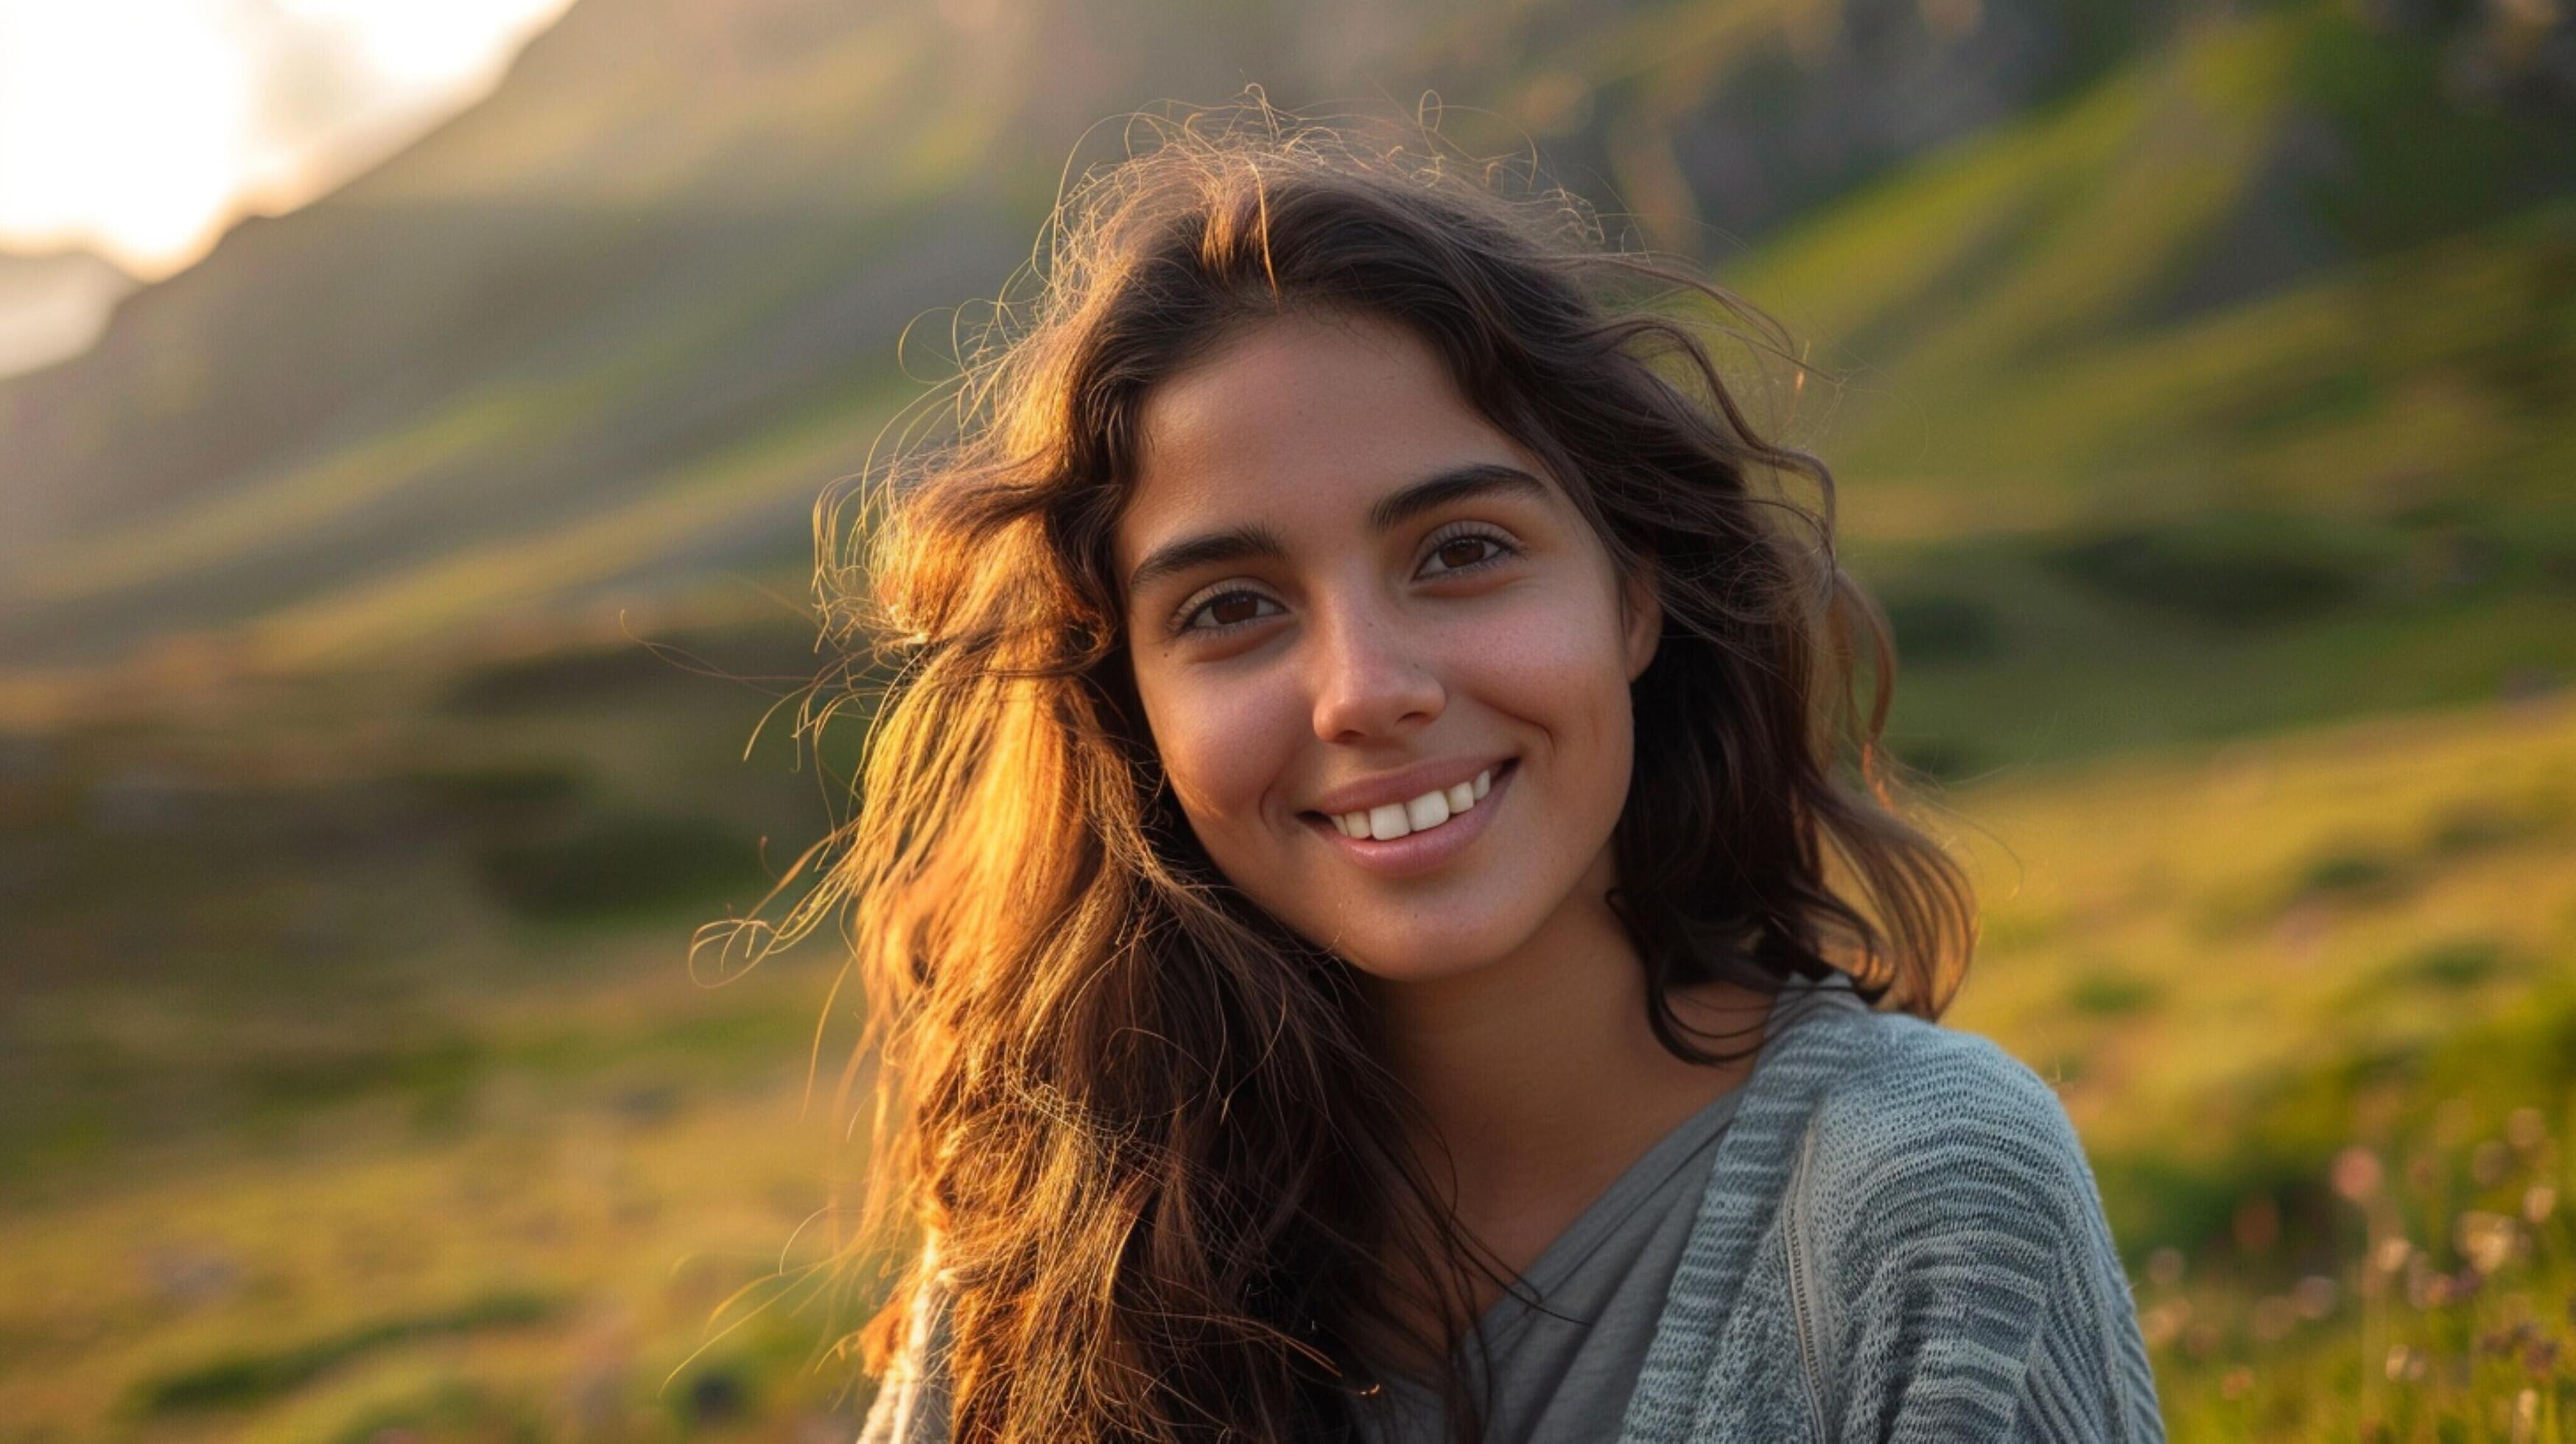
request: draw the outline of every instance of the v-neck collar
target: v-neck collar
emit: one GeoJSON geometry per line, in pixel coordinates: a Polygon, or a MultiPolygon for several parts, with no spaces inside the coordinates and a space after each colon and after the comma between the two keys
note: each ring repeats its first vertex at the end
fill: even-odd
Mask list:
{"type": "Polygon", "coordinates": [[[1493,1329],[1512,1321],[1515,1305],[1526,1315],[1526,1305],[1518,1295],[1524,1291],[1544,1301],[1659,1190],[1664,1181],[1700,1155],[1734,1114],[1742,1087],[1740,1083],[1704,1105],[1653,1144],[1608,1185],[1521,1272],[1514,1291],[1507,1291],[1485,1311],[1476,1328],[1494,1341],[1493,1329]]]}
{"type": "MultiPolygon", "coordinates": [[[[1759,1173],[1755,1151],[1729,1146],[1748,1104],[1754,1100],[1786,1038],[1799,1031],[1809,1009],[1842,1003],[1866,1007],[1850,990],[1849,976],[1837,973],[1820,983],[1791,982],[1775,998],[1766,1018],[1759,1054],[1746,1078],[1670,1130],[1597,1195],[1481,1315],[1470,1338],[1480,1334],[1490,1346],[1504,1342],[1493,1332],[1505,1323],[1525,1323],[1529,1313],[1521,1293],[1535,1294],[1543,1301],[1654,1189],[1632,1189],[1620,1208],[1605,1213],[1604,1206],[1639,1174],[1654,1173],[1658,1183],[1712,1142],[1705,1134],[1714,1130],[1717,1151],[1683,1254],[1683,1266],[1706,1248],[1712,1223],[1710,1206],[1733,1160],[1736,1174],[1759,1173]]],[[[1418,1379],[1388,1370],[1381,1376],[1386,1386],[1430,1395],[1418,1379]]],[[[1648,1350],[1649,1369],[1659,1351],[1668,1352],[1669,1309],[1648,1350]]]]}

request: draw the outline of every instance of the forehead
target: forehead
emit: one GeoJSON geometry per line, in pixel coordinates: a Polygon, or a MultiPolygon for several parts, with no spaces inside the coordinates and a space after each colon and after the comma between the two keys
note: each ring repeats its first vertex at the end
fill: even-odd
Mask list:
{"type": "Polygon", "coordinates": [[[1399,327],[1375,319],[1295,315],[1257,322],[1196,365],[1153,388],[1140,411],[1136,483],[1117,531],[1122,566],[1171,530],[1248,513],[1287,518],[1319,511],[1360,514],[1379,493],[1443,468],[1478,460],[1510,464],[1543,476],[1539,462],[1467,402],[1430,346],[1399,327]]]}

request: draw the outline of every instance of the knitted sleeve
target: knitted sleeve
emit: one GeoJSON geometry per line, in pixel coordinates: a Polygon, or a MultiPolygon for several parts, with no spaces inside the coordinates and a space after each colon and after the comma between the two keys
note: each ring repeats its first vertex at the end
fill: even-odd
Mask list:
{"type": "Polygon", "coordinates": [[[2017,1440],[2152,1444],[2165,1438],[2132,1297],[2106,1223],[2096,1180],[2064,1109],[2044,1081],[1983,1037],[1927,1025],[1902,1031],[1903,1045],[1825,1101],[1810,1139],[1805,1196],[1814,1281],[1797,1305],[1802,1337],[1811,1341],[1811,1383],[1830,1438],[1848,1441],[2017,1440]]]}

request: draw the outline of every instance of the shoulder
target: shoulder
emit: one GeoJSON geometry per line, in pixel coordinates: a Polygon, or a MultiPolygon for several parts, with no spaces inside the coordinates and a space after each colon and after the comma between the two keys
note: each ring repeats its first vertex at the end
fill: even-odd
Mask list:
{"type": "Polygon", "coordinates": [[[947,1360],[953,1341],[950,1301],[950,1275],[939,1268],[938,1238],[934,1235],[925,1243],[911,1297],[903,1345],[880,1383],[856,1444],[926,1444],[948,1438],[949,1384],[947,1360]]]}
{"type": "Polygon", "coordinates": [[[2047,1082],[1988,1038],[1906,1016],[1847,1009],[1832,1022],[1841,1069],[1818,1093],[1800,1143],[1782,1220],[1791,1302],[1801,1337],[1821,1343],[1810,1380],[1833,1437],[2161,1440],[2153,1375],[2089,1161],[2062,1105],[2047,1082]]]}
{"type": "Polygon", "coordinates": [[[1828,1216],[1912,1230],[1981,1230],[2005,1247],[2017,1240],[2060,1247],[2086,1241],[2101,1208],[2097,1186],[2079,1139],[2055,1091],[2029,1067],[1983,1036],[1905,1015],[1852,1009],[1837,1021],[1847,1034],[1844,1070],[1818,1094],[1801,1161],[1803,1180],[1828,1216]]]}

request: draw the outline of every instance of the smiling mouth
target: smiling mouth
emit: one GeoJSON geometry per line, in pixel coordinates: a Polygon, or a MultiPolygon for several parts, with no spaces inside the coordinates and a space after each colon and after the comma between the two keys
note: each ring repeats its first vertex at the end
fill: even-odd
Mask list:
{"type": "Polygon", "coordinates": [[[1473,784],[1462,783],[1450,789],[1429,791],[1404,803],[1386,805],[1339,816],[1309,809],[1298,814],[1310,824],[1359,843],[1385,843],[1447,827],[1452,820],[1477,808],[1493,786],[1517,767],[1518,758],[1509,758],[1480,774],[1473,784]]]}

